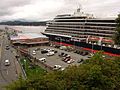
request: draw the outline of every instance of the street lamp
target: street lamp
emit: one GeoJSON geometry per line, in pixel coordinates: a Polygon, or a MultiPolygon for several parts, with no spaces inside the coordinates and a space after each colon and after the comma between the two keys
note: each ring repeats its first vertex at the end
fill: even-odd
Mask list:
{"type": "Polygon", "coordinates": [[[92,55],[93,53],[93,47],[94,49],[93,41],[92,43],[92,55]]]}
{"type": "Polygon", "coordinates": [[[73,38],[72,37],[70,41],[74,42],[72,43],[73,45],[74,50],[75,48],[75,39],[73,38]]]}
{"type": "Polygon", "coordinates": [[[73,40],[74,44],[74,50],[75,48],[75,39],[73,40]]]}
{"type": "Polygon", "coordinates": [[[59,37],[60,43],[60,47],[61,45],[61,41],[62,43],[61,37],[59,37]]]}
{"type": "Polygon", "coordinates": [[[25,67],[25,71],[26,69],[26,60],[24,58],[25,67]]]}

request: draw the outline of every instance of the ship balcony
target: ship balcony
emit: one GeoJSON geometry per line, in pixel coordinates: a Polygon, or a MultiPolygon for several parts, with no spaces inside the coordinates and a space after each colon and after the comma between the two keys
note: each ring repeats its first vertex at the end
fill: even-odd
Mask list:
{"type": "Polygon", "coordinates": [[[69,25],[68,23],[67,25],[63,24],[52,24],[48,27],[84,27],[88,28],[99,29],[101,28],[104,29],[102,28],[107,29],[111,29],[112,30],[116,28],[117,27],[105,26],[98,26],[90,25],[78,24],[73,25],[75,24],[69,25]]]}
{"type": "Polygon", "coordinates": [[[102,23],[98,22],[52,22],[51,25],[83,25],[96,26],[96,27],[99,26],[105,26],[112,27],[116,27],[116,23],[106,23],[100,22],[102,23]]]}
{"type": "Polygon", "coordinates": [[[58,29],[71,30],[79,30],[77,31],[83,30],[84,32],[84,30],[97,31],[101,31],[110,32],[114,33],[116,31],[112,29],[113,30],[110,29],[104,30],[104,28],[98,29],[94,28],[96,29],[90,29],[92,28],[87,29],[84,27],[77,27],[79,28],[71,27],[72,28],[68,27],[49,27],[46,29],[58,29]]]}
{"type": "Polygon", "coordinates": [[[69,35],[74,36],[87,35],[95,36],[106,37],[111,37],[112,35],[111,34],[107,34],[95,33],[82,32],[75,32],[63,31],[64,32],[58,31],[53,31],[56,33],[63,33],[61,34],[66,33],[69,35]]]}
{"type": "Polygon", "coordinates": [[[102,30],[88,29],[77,29],[65,28],[66,29],[62,28],[63,29],[59,28],[48,28],[45,30],[55,31],[59,31],[63,32],[66,31],[79,33],[80,32],[91,32],[98,33],[107,34],[111,34],[115,33],[115,31],[107,30],[102,30]]]}

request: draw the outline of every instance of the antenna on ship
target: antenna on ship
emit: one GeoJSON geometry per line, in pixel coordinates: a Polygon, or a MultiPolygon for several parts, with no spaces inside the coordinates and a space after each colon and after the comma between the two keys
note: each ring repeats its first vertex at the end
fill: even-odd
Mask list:
{"type": "Polygon", "coordinates": [[[77,11],[79,14],[82,8],[81,4],[79,4],[77,10],[77,11]]]}
{"type": "Polygon", "coordinates": [[[76,11],[75,11],[73,15],[77,16],[81,15],[81,11],[82,7],[81,4],[79,4],[76,11]]]}

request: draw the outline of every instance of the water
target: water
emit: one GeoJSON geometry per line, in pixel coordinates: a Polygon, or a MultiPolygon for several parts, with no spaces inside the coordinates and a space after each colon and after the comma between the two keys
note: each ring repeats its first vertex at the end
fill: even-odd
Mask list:
{"type": "Polygon", "coordinates": [[[10,28],[12,28],[19,31],[22,31],[24,33],[28,33],[26,32],[31,33],[40,33],[45,31],[46,27],[47,26],[12,26],[4,25],[0,25],[0,29],[4,29],[6,26],[10,28]]]}

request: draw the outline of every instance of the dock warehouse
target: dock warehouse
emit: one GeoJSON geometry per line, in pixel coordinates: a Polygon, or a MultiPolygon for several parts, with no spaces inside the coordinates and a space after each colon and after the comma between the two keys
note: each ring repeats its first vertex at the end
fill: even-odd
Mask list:
{"type": "Polygon", "coordinates": [[[18,45],[37,45],[40,44],[38,45],[48,44],[49,42],[49,38],[44,35],[40,33],[19,33],[15,36],[10,36],[11,43],[15,45],[15,44],[18,45]]]}

